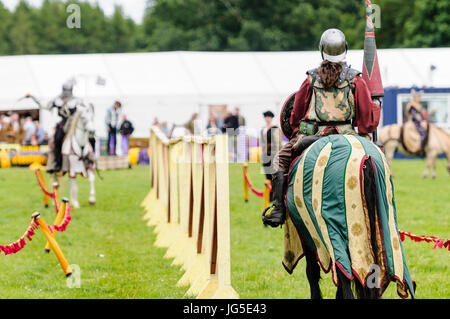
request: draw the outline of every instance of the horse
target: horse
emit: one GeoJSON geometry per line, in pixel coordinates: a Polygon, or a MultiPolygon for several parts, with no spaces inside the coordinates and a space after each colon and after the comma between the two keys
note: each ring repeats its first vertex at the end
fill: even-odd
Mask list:
{"type": "Polygon", "coordinates": [[[76,112],[70,117],[68,125],[68,131],[64,139],[62,147],[62,175],[68,174],[69,195],[71,204],[73,208],[79,208],[78,195],[78,186],[75,178],[79,174],[86,178],[88,177],[90,184],[89,204],[93,206],[96,202],[95,185],[95,156],[94,147],[90,142],[90,137],[94,136],[95,132],[94,119],[94,109],[92,104],[86,105],[79,102],[76,112]]]}
{"type": "MultiPolygon", "coordinates": [[[[427,178],[431,169],[432,171],[431,177],[436,179],[436,159],[438,155],[445,154],[447,159],[447,169],[450,174],[450,134],[443,129],[431,123],[429,123],[428,141],[425,146],[426,162],[426,167],[423,173],[423,178],[427,178]]],[[[387,125],[381,128],[378,134],[379,142],[383,144],[386,155],[390,166],[395,152],[396,150],[405,155],[412,156],[416,155],[408,152],[402,144],[401,137],[402,126],[397,124],[387,125]]]]}
{"type": "Polygon", "coordinates": [[[393,187],[388,164],[384,155],[380,148],[365,138],[351,135],[330,135],[321,138],[310,146],[292,162],[289,172],[286,198],[287,210],[284,232],[284,250],[283,265],[290,275],[302,257],[306,257],[306,273],[312,299],[318,299],[322,297],[319,284],[321,268],[325,273],[332,272],[332,279],[337,288],[336,299],[354,299],[354,289],[358,298],[378,299],[392,280],[397,282],[397,292],[403,298],[408,297],[408,291],[414,298],[415,286],[407,267],[397,224],[393,187]]]}

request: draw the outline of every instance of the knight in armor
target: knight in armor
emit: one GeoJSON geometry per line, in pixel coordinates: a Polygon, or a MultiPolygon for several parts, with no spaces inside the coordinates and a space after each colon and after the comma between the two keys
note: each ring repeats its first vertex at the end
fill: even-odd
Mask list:
{"type": "Polygon", "coordinates": [[[62,93],[52,100],[46,105],[42,105],[35,97],[28,93],[25,97],[31,98],[38,105],[40,109],[44,109],[50,111],[56,108],[60,119],[56,125],[53,137],[49,142],[49,146],[50,150],[48,158],[47,169],[48,173],[56,173],[62,170],[62,146],[68,127],[71,123],[68,123],[70,118],[76,111],[76,106],[82,102],[79,99],[73,96],[73,88],[74,84],[73,81],[64,82],[62,89],[62,93]]]}
{"type": "Polygon", "coordinates": [[[321,137],[333,134],[346,134],[367,136],[376,130],[380,117],[380,102],[372,99],[366,83],[361,76],[361,72],[351,68],[345,61],[347,50],[347,44],[344,33],[337,29],[328,29],[322,35],[320,40],[319,49],[323,60],[320,66],[307,72],[307,76],[300,88],[296,93],[291,114],[282,114],[282,122],[285,117],[290,129],[289,140],[275,156],[273,162],[272,189],[274,193],[273,205],[263,215],[263,224],[275,227],[284,224],[286,212],[284,197],[286,188],[285,181],[291,163],[295,156],[321,137]]]}

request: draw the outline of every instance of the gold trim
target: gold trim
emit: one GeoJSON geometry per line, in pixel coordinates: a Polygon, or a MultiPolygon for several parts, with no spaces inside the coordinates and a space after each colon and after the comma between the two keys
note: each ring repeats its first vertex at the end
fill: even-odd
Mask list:
{"type": "Polygon", "coordinates": [[[322,208],[321,206],[322,200],[323,180],[326,167],[330,158],[332,149],[332,144],[330,141],[321,151],[319,155],[319,159],[316,163],[314,170],[313,176],[313,180],[317,181],[317,183],[314,183],[312,187],[312,196],[314,212],[315,216],[323,238],[325,243],[326,247],[331,259],[333,281],[338,282],[336,271],[335,262],[335,256],[333,247],[329,236],[327,227],[326,223],[321,214],[322,208]],[[316,205],[314,204],[319,203],[316,205]]]}
{"type": "Polygon", "coordinates": [[[360,174],[360,168],[361,162],[366,154],[364,149],[357,138],[346,134],[345,137],[352,146],[351,154],[347,163],[345,177],[345,195],[346,215],[348,239],[348,246],[352,267],[362,281],[365,279],[371,266],[374,262],[370,245],[370,238],[367,230],[360,185],[361,181],[360,174]]]}
{"type": "Polygon", "coordinates": [[[322,242],[321,241],[320,237],[314,225],[304,202],[303,193],[303,175],[305,158],[306,158],[311,148],[308,148],[303,154],[297,169],[295,180],[293,187],[294,196],[298,195],[301,205],[298,205],[296,200],[295,202],[296,208],[308,231],[314,242],[317,246],[317,254],[319,258],[320,263],[325,269],[329,269],[331,257],[324,245],[318,244],[322,242]]]}

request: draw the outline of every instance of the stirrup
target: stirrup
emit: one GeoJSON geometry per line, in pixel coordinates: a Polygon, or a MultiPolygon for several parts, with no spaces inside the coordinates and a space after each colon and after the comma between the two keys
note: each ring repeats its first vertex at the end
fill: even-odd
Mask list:
{"type": "Polygon", "coordinates": [[[280,222],[274,222],[270,220],[267,220],[266,217],[268,217],[272,212],[275,207],[273,204],[264,209],[264,210],[262,214],[262,221],[265,227],[270,226],[274,228],[281,226],[285,223],[285,218],[281,217],[280,220],[280,222]]]}

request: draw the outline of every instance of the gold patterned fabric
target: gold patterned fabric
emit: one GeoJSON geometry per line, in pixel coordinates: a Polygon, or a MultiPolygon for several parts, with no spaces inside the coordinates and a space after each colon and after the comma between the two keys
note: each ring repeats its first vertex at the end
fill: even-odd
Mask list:
{"type": "Polygon", "coordinates": [[[381,150],[367,139],[350,135],[331,135],[321,139],[308,148],[292,166],[289,175],[289,188],[287,196],[288,214],[285,230],[285,249],[283,264],[287,271],[291,273],[307,248],[316,252],[318,261],[325,272],[332,271],[333,282],[338,285],[336,266],[349,278],[359,280],[364,286],[376,265],[379,270],[379,291],[381,295],[391,280],[398,282],[398,292],[403,298],[408,295],[407,291],[414,295],[412,281],[406,264],[397,226],[394,196],[389,167],[381,150]],[[377,194],[372,194],[377,205],[376,211],[369,211],[364,192],[364,166],[371,162],[375,173],[373,184],[376,184],[377,194]],[[371,232],[370,217],[375,221],[375,229],[371,232]],[[376,242],[376,249],[371,245],[376,242]]]}

